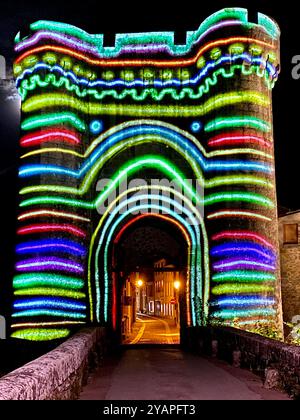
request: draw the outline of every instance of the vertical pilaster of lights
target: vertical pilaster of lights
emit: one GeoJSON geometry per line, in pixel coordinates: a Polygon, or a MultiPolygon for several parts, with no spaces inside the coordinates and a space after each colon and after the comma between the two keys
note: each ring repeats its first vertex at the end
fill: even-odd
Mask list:
{"type": "MultiPolygon", "coordinates": [[[[237,72],[235,78],[224,80],[218,84],[216,92],[251,92],[254,96],[258,93],[268,98],[269,104],[240,103],[229,107],[221,113],[215,113],[215,122],[206,124],[207,143],[213,150],[232,149],[239,146],[244,149],[240,157],[258,165],[263,163],[270,167],[269,171],[264,170],[240,171],[239,176],[244,180],[244,184],[222,187],[222,194],[234,190],[243,194],[253,193],[264,198],[258,202],[233,200],[228,202],[226,206],[218,204],[205,210],[210,236],[210,248],[212,275],[210,320],[214,324],[227,325],[252,331],[273,337],[282,338],[282,319],[278,235],[276,186],[275,179],[272,98],[272,90],[278,74],[267,74],[267,65],[272,64],[277,72],[280,62],[279,31],[273,21],[271,33],[267,33],[268,26],[247,24],[240,35],[255,40],[251,43],[230,46],[229,52],[232,56],[232,64],[227,67],[228,71],[233,68],[235,54],[243,52],[251,53],[252,63],[245,60],[241,71],[237,72]],[[248,74],[256,59],[261,59],[261,65],[248,74]],[[246,182],[247,177],[253,177],[253,175],[260,179],[256,184],[246,182]],[[266,156],[260,156],[257,151],[263,152],[266,156]]],[[[228,176],[234,173],[229,171],[228,176]]]]}
{"type": "MultiPolygon", "coordinates": [[[[70,124],[70,119],[63,120],[58,117],[70,114],[74,122],[76,118],[71,107],[61,110],[59,100],[53,102],[50,109],[39,105],[34,112],[26,111],[26,102],[35,95],[58,93],[63,96],[68,90],[62,86],[58,88],[50,85],[26,91],[26,97],[22,99],[21,130],[22,169],[25,173],[30,166],[33,170],[34,166],[44,169],[28,178],[21,177],[20,199],[21,203],[19,221],[16,272],[14,280],[15,297],[12,328],[17,331],[13,336],[37,341],[62,338],[70,335],[70,328],[82,325],[86,322],[86,284],[85,286],[88,224],[90,220],[89,210],[79,209],[71,203],[77,199],[75,192],[66,193],[65,198],[70,201],[68,205],[59,200],[61,196],[58,189],[66,187],[73,191],[80,190],[80,177],[68,176],[67,171],[77,172],[81,162],[78,157],[88,146],[87,122],[83,118],[77,119],[77,124],[70,124]],[[56,173],[53,168],[59,169],[56,173]]],[[[42,63],[46,65],[36,74],[44,80],[53,77],[53,73],[46,67],[60,64],[64,69],[64,60],[62,55],[47,52],[40,57],[40,62],[35,58],[32,64],[37,66],[42,63]]],[[[75,99],[74,93],[70,96],[75,99]]]]}

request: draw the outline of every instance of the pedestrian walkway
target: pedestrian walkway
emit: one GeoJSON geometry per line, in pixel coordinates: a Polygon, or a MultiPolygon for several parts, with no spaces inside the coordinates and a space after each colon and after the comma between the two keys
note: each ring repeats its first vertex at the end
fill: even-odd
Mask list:
{"type": "Polygon", "coordinates": [[[133,328],[132,334],[130,336],[123,344],[127,344],[131,345],[136,344],[180,344],[180,339],[179,328],[172,319],[168,319],[148,316],[148,315],[139,314],[133,328]]]}
{"type": "Polygon", "coordinates": [[[179,332],[173,321],[144,315],[139,315],[131,336],[125,343],[120,354],[106,359],[104,365],[92,375],[87,386],[83,390],[80,399],[85,400],[221,400],[287,400],[288,398],[284,393],[264,389],[260,378],[250,372],[233,367],[225,363],[212,359],[205,358],[184,352],[177,346],[170,346],[170,344],[179,344],[179,332]],[[152,346],[149,344],[154,344],[162,346],[152,346]]]}
{"type": "Polygon", "coordinates": [[[247,371],[229,366],[225,363],[212,359],[204,358],[184,352],[177,347],[145,347],[124,347],[121,355],[105,360],[104,366],[92,375],[87,386],[83,390],[80,399],[85,400],[223,400],[289,400],[285,394],[275,391],[264,389],[260,378],[247,371]]]}

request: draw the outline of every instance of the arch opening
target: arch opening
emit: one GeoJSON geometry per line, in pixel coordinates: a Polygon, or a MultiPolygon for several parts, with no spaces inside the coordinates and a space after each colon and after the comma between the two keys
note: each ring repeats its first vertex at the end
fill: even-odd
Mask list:
{"type": "Polygon", "coordinates": [[[191,323],[190,280],[190,261],[191,243],[188,231],[174,219],[166,215],[148,213],[133,216],[119,228],[113,240],[110,251],[112,287],[112,321],[118,342],[126,345],[137,344],[179,344],[186,328],[191,323]]]}
{"type": "Polygon", "coordinates": [[[109,323],[109,290],[110,286],[109,265],[109,247],[116,230],[129,217],[141,211],[145,214],[168,214],[170,219],[186,230],[190,238],[189,266],[190,284],[191,319],[190,326],[205,325],[208,308],[209,284],[208,253],[207,241],[205,230],[201,230],[203,226],[202,216],[186,197],[176,191],[172,191],[174,196],[181,199],[187,204],[187,208],[177,201],[162,195],[158,195],[157,191],[164,191],[164,187],[152,186],[149,192],[147,187],[147,194],[141,194],[122,201],[123,197],[135,191],[142,191],[146,188],[142,186],[123,192],[108,208],[105,214],[100,220],[92,238],[89,259],[89,271],[90,297],[92,297],[91,279],[95,277],[95,302],[90,298],[90,316],[94,317],[93,308],[95,308],[97,322],[109,323]],[[202,234],[203,236],[204,251],[202,254],[202,234]],[[95,271],[92,270],[93,258],[95,271]],[[97,237],[97,248],[95,245],[97,237]]]}

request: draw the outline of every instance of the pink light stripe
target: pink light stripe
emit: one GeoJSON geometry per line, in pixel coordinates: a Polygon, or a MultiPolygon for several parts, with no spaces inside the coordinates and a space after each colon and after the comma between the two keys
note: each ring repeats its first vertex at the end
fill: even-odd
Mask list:
{"type": "Polygon", "coordinates": [[[48,232],[66,232],[74,235],[80,237],[86,237],[86,233],[82,230],[78,228],[71,225],[67,225],[47,224],[35,224],[37,225],[32,225],[21,228],[17,231],[17,234],[22,235],[23,235],[48,232]]]}
{"type": "Polygon", "coordinates": [[[246,231],[227,231],[220,233],[213,236],[212,239],[213,241],[217,241],[229,239],[236,239],[240,240],[249,239],[263,244],[274,250],[274,247],[262,236],[258,234],[246,231]]]}

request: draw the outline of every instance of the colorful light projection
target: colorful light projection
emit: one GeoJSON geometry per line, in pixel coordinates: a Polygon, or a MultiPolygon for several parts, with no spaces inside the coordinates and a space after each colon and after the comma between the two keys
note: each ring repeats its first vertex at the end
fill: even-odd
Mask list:
{"type": "Polygon", "coordinates": [[[204,21],[196,31],[187,33],[186,45],[176,45],[172,32],[116,35],[115,47],[103,47],[103,35],[91,35],[70,25],[47,21],[33,22],[27,38],[16,37],[17,56],[14,67],[17,87],[22,99],[21,146],[26,151],[22,154],[19,175],[22,183],[18,235],[16,274],[14,281],[13,337],[38,341],[65,338],[74,327],[95,322],[117,328],[118,320],[115,277],[111,270],[114,245],[133,222],[150,216],[158,217],[181,231],[186,241],[188,253],[186,285],[186,324],[192,326],[218,323],[248,330],[259,325],[281,331],[280,308],[277,293],[277,252],[271,100],[271,93],[279,74],[279,31],[277,25],[266,16],[258,14],[258,24],[249,23],[246,9],[232,8],[219,11],[204,21]],[[122,182],[134,179],[135,175],[148,179],[151,170],[178,185],[178,190],[156,184],[121,189],[122,182]],[[97,191],[97,182],[108,168],[111,173],[111,182],[106,189],[97,191]],[[186,180],[192,175],[201,187],[201,192],[186,180]],[[110,204],[101,216],[96,211],[109,199],[110,204]],[[229,27],[236,35],[227,37],[229,27]]]}

